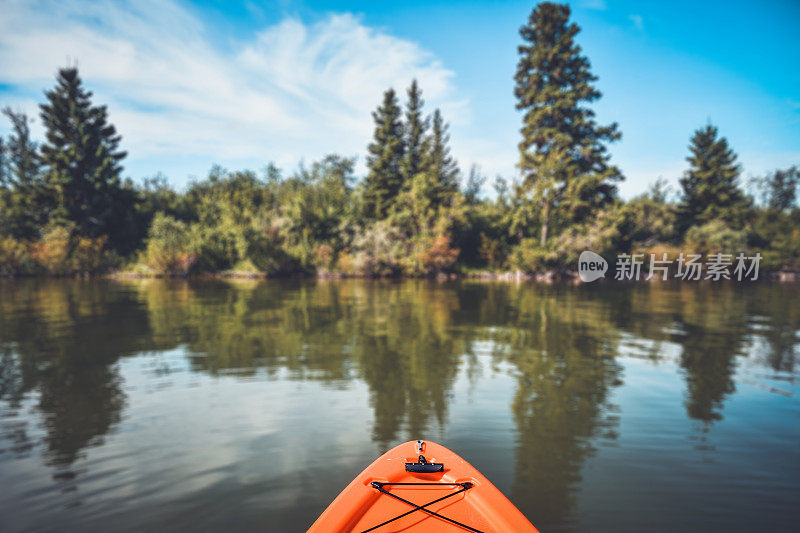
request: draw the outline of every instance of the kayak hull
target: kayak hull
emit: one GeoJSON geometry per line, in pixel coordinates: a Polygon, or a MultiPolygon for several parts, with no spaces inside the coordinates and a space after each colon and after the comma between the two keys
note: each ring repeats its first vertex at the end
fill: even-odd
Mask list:
{"type": "Polygon", "coordinates": [[[535,528],[515,506],[484,476],[461,457],[443,446],[426,441],[420,454],[418,441],[410,441],[395,447],[377,459],[349,484],[337,497],[310,528],[309,533],[335,533],[373,531],[377,533],[406,532],[410,533],[459,531],[500,532],[537,532],[535,528]],[[441,469],[437,472],[409,472],[406,468],[428,470],[441,469]],[[420,455],[432,466],[420,465],[420,455]]]}

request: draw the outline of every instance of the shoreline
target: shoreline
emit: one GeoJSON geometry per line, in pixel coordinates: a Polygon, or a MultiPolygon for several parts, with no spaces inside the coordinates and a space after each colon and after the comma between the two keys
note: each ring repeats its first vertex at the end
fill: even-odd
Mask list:
{"type": "MultiPolygon", "coordinates": [[[[227,280],[308,280],[313,279],[331,281],[356,279],[369,280],[404,280],[408,279],[427,280],[440,282],[455,281],[511,282],[516,283],[528,282],[542,284],[583,284],[575,271],[554,269],[532,273],[527,273],[520,271],[505,271],[501,272],[481,271],[455,273],[442,273],[424,276],[395,275],[391,276],[371,276],[329,272],[323,272],[315,274],[296,273],[290,274],[272,275],[251,271],[232,271],[209,273],[185,274],[150,274],[138,272],[115,271],[104,273],[80,273],[57,275],[0,275],[0,279],[90,279],[101,278],[122,280],[147,279],[227,280]]],[[[765,272],[754,282],[800,283],[800,271],[781,270],[765,272]]],[[[673,278],[663,281],[660,277],[645,281],[643,272],[641,279],[620,281],[609,278],[597,281],[609,283],[623,283],[673,281],[680,281],[673,278]]],[[[722,280],[736,283],[736,280],[722,280]]],[[[695,280],[701,282],[710,280],[695,280]]]]}

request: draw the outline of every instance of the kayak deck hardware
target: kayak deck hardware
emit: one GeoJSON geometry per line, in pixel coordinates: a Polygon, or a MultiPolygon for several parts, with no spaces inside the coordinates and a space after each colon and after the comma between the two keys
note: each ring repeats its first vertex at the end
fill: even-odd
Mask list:
{"type": "Polygon", "coordinates": [[[420,454],[419,457],[418,462],[414,463],[405,463],[405,469],[407,472],[422,473],[432,473],[441,472],[445,469],[443,463],[429,463],[424,456],[420,454]]]}
{"type": "MultiPolygon", "coordinates": [[[[427,507],[461,493],[465,492],[474,486],[471,482],[455,483],[433,482],[408,482],[386,483],[374,481],[369,484],[381,493],[389,496],[413,507],[413,509],[392,518],[363,531],[362,533],[368,533],[390,523],[400,519],[417,511],[421,511],[427,513],[432,516],[439,518],[470,531],[477,533],[483,533],[479,530],[428,509],[427,507]],[[392,486],[432,486],[443,486],[460,487],[459,489],[444,496],[424,504],[425,505],[418,505],[414,503],[388,491],[383,487],[392,486]]],[[[406,470],[411,471],[414,470],[408,470],[408,466],[421,464],[428,465],[437,465],[442,466],[442,463],[427,463],[424,457],[420,455],[420,463],[406,463],[406,470]]]]}

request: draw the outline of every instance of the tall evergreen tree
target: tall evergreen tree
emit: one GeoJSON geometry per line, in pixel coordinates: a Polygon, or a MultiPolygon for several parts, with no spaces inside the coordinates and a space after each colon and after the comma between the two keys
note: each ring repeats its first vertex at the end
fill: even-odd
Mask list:
{"type": "Polygon", "coordinates": [[[40,105],[41,118],[46,131],[46,142],[41,149],[46,181],[51,197],[53,223],[72,222],[81,234],[91,237],[108,236],[110,245],[123,252],[129,242],[134,221],[135,195],[131,188],[123,186],[121,179],[122,168],[120,164],[126,153],[118,149],[121,137],[109,122],[106,106],[92,106],[92,93],[84,88],[76,68],[64,68],[58,72],[56,88],[45,92],[47,102],[40,105]]]}
{"type": "Polygon", "coordinates": [[[429,142],[429,149],[426,155],[424,167],[432,182],[432,199],[435,206],[452,206],[453,198],[459,189],[459,171],[457,163],[450,153],[448,125],[444,120],[438,107],[434,112],[431,122],[431,132],[429,142]]]}
{"type": "Polygon", "coordinates": [[[41,203],[42,188],[39,157],[36,144],[30,138],[30,119],[23,113],[14,111],[7,106],[2,112],[10,121],[12,128],[4,147],[5,155],[3,163],[6,183],[9,188],[4,203],[4,223],[7,232],[17,238],[31,239],[37,236],[38,228],[46,221],[46,212],[41,203]]]}
{"type": "Polygon", "coordinates": [[[710,124],[695,131],[691,139],[689,148],[691,153],[687,158],[690,167],[680,180],[683,196],[679,211],[681,229],[684,231],[693,225],[703,224],[715,219],[720,219],[735,225],[742,222],[747,202],[738,184],[741,167],[736,161],[737,157],[724,137],[718,137],[718,129],[710,124]]]}
{"type": "Polygon", "coordinates": [[[384,94],[382,103],[372,115],[375,123],[374,137],[368,148],[367,162],[368,172],[365,182],[364,195],[364,209],[366,217],[379,219],[385,217],[393,200],[401,190],[403,184],[402,175],[402,169],[404,152],[403,129],[401,118],[401,110],[394,90],[390,88],[384,94]]]}
{"type": "Polygon", "coordinates": [[[402,168],[403,185],[409,187],[415,176],[423,170],[426,154],[429,148],[429,143],[427,133],[429,126],[429,120],[423,116],[423,105],[422,92],[415,78],[406,92],[408,97],[405,111],[404,134],[404,156],[402,168]]]}
{"type": "MultiPolygon", "coordinates": [[[[396,213],[401,215],[401,224],[413,235],[420,235],[434,230],[438,222],[447,220],[441,208],[452,207],[458,188],[458,169],[456,163],[450,154],[447,126],[444,122],[438,108],[433,116],[425,119],[426,128],[431,130],[416,146],[421,152],[421,157],[417,165],[417,170],[406,183],[404,193],[398,204],[396,213]],[[432,122],[434,127],[428,128],[427,124],[432,122]]],[[[406,156],[413,145],[406,144],[406,156]]]]}
{"type": "Polygon", "coordinates": [[[40,164],[36,146],[30,136],[30,120],[24,113],[13,111],[10,107],[6,107],[1,112],[10,120],[12,127],[12,132],[8,139],[6,145],[8,177],[16,186],[23,187],[33,185],[39,176],[40,164]]]}
{"type": "Polygon", "coordinates": [[[521,211],[517,223],[518,232],[523,235],[538,221],[540,228],[540,244],[545,245],[553,221],[573,222],[583,219],[596,207],[613,198],[617,191],[614,183],[623,179],[620,169],[608,163],[610,158],[604,143],[618,140],[621,136],[615,123],[608,126],[599,126],[594,119],[594,113],[587,105],[599,99],[601,94],[592,84],[598,79],[590,71],[590,63],[574,40],[580,28],[569,21],[570,9],[567,5],[544,2],[537,5],[520,31],[524,43],[517,48],[520,56],[515,77],[516,108],[524,111],[519,164],[522,180],[519,190],[521,211]]]}
{"type": "Polygon", "coordinates": [[[796,205],[798,188],[800,185],[800,168],[795,166],[785,169],[779,169],[775,170],[759,180],[765,189],[766,205],[770,210],[777,212],[785,211],[796,205]]]}

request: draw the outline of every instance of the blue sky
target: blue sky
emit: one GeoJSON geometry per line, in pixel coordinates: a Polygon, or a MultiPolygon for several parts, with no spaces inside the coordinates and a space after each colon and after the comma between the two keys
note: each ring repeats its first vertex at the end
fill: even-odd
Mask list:
{"type": "MultiPolygon", "coordinates": [[[[162,172],[177,186],[205,174],[214,162],[231,169],[262,167],[271,160],[288,170],[333,151],[362,158],[373,126],[369,114],[388,85],[403,91],[413,77],[419,78],[429,109],[441,107],[452,128],[453,150],[464,168],[476,162],[486,174],[514,177],[520,116],[514,109],[512,77],[517,59],[518,29],[530,12],[533,2],[393,2],[245,2],[153,0],[100,4],[78,0],[21,2],[0,0],[5,15],[0,18],[0,103],[32,112],[58,67],[75,60],[98,102],[106,103],[129,152],[125,173],[136,179],[162,172]]],[[[600,122],[618,121],[624,138],[610,147],[614,159],[628,178],[620,188],[626,197],[642,192],[660,175],[674,183],[684,169],[688,140],[693,130],[713,121],[739,154],[745,177],[800,162],[800,44],[795,34],[800,23],[800,5],[796,2],[636,2],[588,0],[572,2],[574,20],[583,28],[577,39],[590,59],[604,97],[595,105],[600,122]]]]}

